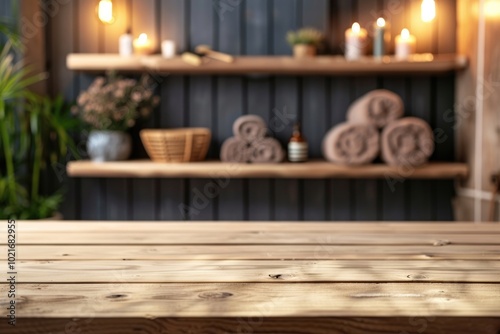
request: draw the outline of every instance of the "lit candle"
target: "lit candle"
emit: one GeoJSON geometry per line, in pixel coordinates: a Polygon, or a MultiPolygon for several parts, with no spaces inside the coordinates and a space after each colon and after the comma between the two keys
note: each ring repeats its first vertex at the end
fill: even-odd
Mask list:
{"type": "Polygon", "coordinates": [[[385,19],[381,18],[379,18],[376,22],[374,29],[374,34],[373,53],[375,57],[381,57],[385,55],[386,53],[386,23],[385,19]]]}
{"type": "Polygon", "coordinates": [[[415,53],[416,45],[416,40],[415,36],[411,35],[408,29],[402,29],[401,35],[397,36],[395,41],[396,45],[395,47],[396,51],[396,58],[402,60],[407,59],[411,54],[415,53]]]}
{"type": "Polygon", "coordinates": [[[352,26],[352,28],[346,30],[345,35],[346,44],[345,55],[346,59],[351,60],[355,60],[365,55],[366,51],[367,39],[367,30],[361,28],[359,23],[355,22],[352,26]]]}
{"type": "Polygon", "coordinates": [[[136,54],[141,54],[145,55],[146,54],[150,54],[152,51],[152,43],[149,39],[146,33],[141,33],[138,38],[134,41],[134,49],[136,54]]]}
{"type": "Polygon", "coordinates": [[[175,42],[171,40],[164,40],[162,43],[162,56],[165,58],[173,58],[175,55],[176,51],[175,42]]]}

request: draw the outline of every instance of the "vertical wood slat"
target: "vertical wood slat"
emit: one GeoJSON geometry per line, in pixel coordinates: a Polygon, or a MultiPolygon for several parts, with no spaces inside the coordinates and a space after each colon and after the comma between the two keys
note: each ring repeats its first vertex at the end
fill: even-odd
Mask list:
{"type": "MultiPolygon", "coordinates": [[[[217,126],[217,132],[214,133],[216,146],[218,151],[225,140],[233,136],[232,127],[235,120],[243,114],[243,78],[234,76],[221,76],[216,79],[217,84],[216,101],[217,108],[216,112],[217,126]]],[[[220,192],[217,202],[218,206],[218,219],[223,220],[244,220],[245,212],[245,204],[244,181],[231,176],[226,182],[219,182],[220,192]]],[[[242,11],[237,5],[233,10],[225,15],[223,19],[218,18],[218,39],[219,49],[223,52],[237,55],[242,53],[242,49],[243,43],[242,38],[242,11]]]]}
{"type": "MultiPolygon", "coordinates": [[[[78,0],[70,5],[77,6],[74,26],[78,29],[77,40],[75,41],[77,51],[83,53],[93,53],[100,52],[99,45],[100,32],[99,29],[99,22],[95,15],[95,4],[89,1],[78,0]],[[94,15],[89,15],[90,12],[94,15]]],[[[101,202],[104,201],[100,192],[100,184],[99,180],[93,179],[82,179],[79,184],[73,184],[74,188],[70,191],[79,191],[79,196],[73,195],[69,197],[80,198],[80,212],[77,218],[84,219],[95,219],[104,218],[99,215],[101,202]]],[[[95,77],[89,74],[77,74],[77,82],[75,85],[76,89],[82,90],[87,89],[95,77]]],[[[50,41],[64,44],[66,43],[60,39],[69,34],[60,34],[60,30],[55,30],[51,35],[50,41]]],[[[51,22],[55,23],[63,19],[64,13],[60,13],[51,22]]],[[[67,26],[63,29],[66,31],[71,26],[67,26]]],[[[65,214],[66,220],[71,218],[65,214]]],[[[80,138],[81,141],[86,138],[80,138]]]]}
{"type": "Polygon", "coordinates": [[[177,53],[181,53],[187,50],[187,40],[186,21],[188,18],[186,11],[186,0],[160,0],[161,19],[160,42],[167,39],[175,41],[177,53]]]}
{"type": "MultiPolygon", "coordinates": [[[[187,111],[189,107],[188,94],[186,90],[189,78],[182,76],[168,76],[162,78],[163,82],[160,87],[161,101],[159,116],[157,125],[161,128],[179,128],[187,125],[187,111]]],[[[188,8],[185,0],[161,0],[160,5],[161,16],[160,35],[160,40],[170,39],[176,43],[177,53],[184,52],[187,48],[188,33],[185,28],[190,15],[187,11],[188,8]]],[[[159,193],[158,206],[158,220],[183,220],[188,218],[182,213],[186,211],[182,209],[189,204],[185,202],[188,181],[184,179],[162,179],[158,181],[159,193]]]]}
{"type": "MultiPolygon", "coordinates": [[[[291,127],[294,121],[298,116],[298,107],[299,103],[298,98],[300,93],[299,90],[298,80],[295,78],[288,78],[280,77],[275,79],[275,103],[276,107],[275,112],[287,116],[285,117],[276,117],[272,123],[273,128],[276,138],[285,146],[291,135],[291,127]]],[[[276,220],[299,220],[300,214],[300,189],[298,180],[274,180],[274,216],[276,220]]]]}
{"type": "MultiPolygon", "coordinates": [[[[97,46],[103,49],[99,52],[110,53],[119,53],[118,44],[119,36],[127,31],[127,29],[132,29],[130,2],[127,0],[115,0],[113,3],[113,12],[115,21],[109,25],[100,23],[94,15],[90,16],[93,22],[88,22],[88,15],[80,15],[81,18],[85,18],[86,24],[91,23],[96,34],[100,35],[98,39],[103,41],[102,45],[97,46]]],[[[105,180],[106,194],[106,219],[111,220],[121,220],[132,219],[128,215],[128,210],[123,210],[131,204],[127,201],[130,197],[128,192],[133,190],[128,188],[129,184],[128,180],[124,179],[110,179],[105,180]]],[[[91,1],[80,0],[80,3],[85,2],[85,13],[91,12],[94,9],[96,4],[91,1]]],[[[80,31],[86,31],[83,26],[80,31]]],[[[88,38],[94,37],[91,34],[88,38]]]]}
{"type": "MultiPolygon", "coordinates": [[[[245,50],[247,55],[261,55],[270,53],[270,31],[272,26],[270,2],[267,0],[245,1],[246,10],[245,31],[245,50]]],[[[253,179],[248,181],[247,209],[248,215],[248,219],[254,221],[264,221],[273,219],[273,214],[274,194],[272,185],[274,181],[267,179],[253,179]]],[[[266,122],[268,126],[273,116],[272,110],[274,106],[271,95],[272,80],[267,76],[262,77],[252,77],[246,79],[246,113],[258,115],[262,117],[266,122]]]]}
{"type": "Polygon", "coordinates": [[[273,23],[274,27],[273,32],[273,54],[280,55],[292,55],[292,50],[286,41],[286,35],[288,31],[295,30],[302,25],[298,17],[299,0],[273,0],[273,23]]]}
{"type": "MultiPolygon", "coordinates": [[[[216,134],[216,124],[213,123],[213,108],[215,99],[214,94],[213,79],[209,76],[198,76],[189,79],[189,99],[188,126],[193,127],[208,127],[216,134]]],[[[189,25],[189,34],[188,39],[190,43],[189,48],[191,51],[198,45],[205,44],[216,47],[217,36],[216,21],[218,23],[212,1],[198,0],[190,0],[189,25]]],[[[217,218],[216,214],[218,190],[216,190],[215,197],[213,191],[218,187],[211,179],[200,179],[196,180],[189,180],[189,206],[196,210],[197,214],[190,217],[193,220],[212,220],[217,218]]],[[[208,156],[211,158],[219,157],[213,140],[208,156]]]]}
{"type": "MultiPolygon", "coordinates": [[[[433,209],[434,193],[432,183],[432,181],[427,180],[410,181],[410,194],[409,203],[411,203],[409,212],[410,216],[410,220],[423,221],[433,219],[433,209]]],[[[431,123],[431,118],[433,107],[431,94],[431,78],[427,77],[422,77],[420,78],[414,78],[410,79],[412,92],[410,97],[411,105],[411,109],[407,111],[407,113],[431,123]]]]}

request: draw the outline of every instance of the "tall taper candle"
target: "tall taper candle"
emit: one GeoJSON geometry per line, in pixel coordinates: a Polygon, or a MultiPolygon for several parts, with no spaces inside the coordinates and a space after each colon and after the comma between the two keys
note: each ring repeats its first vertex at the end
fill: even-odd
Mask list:
{"type": "Polygon", "coordinates": [[[386,21],[382,18],[378,18],[374,28],[374,32],[373,53],[374,57],[383,57],[386,53],[386,21]]]}

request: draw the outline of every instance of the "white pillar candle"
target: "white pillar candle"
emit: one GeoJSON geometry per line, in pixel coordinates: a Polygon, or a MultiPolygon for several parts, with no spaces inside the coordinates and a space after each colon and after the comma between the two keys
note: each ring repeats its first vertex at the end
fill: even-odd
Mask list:
{"type": "Polygon", "coordinates": [[[151,53],[152,51],[152,43],[151,41],[145,33],[141,33],[138,38],[134,41],[134,50],[136,54],[146,55],[151,53]]]}
{"type": "Polygon", "coordinates": [[[400,35],[397,36],[395,42],[396,55],[395,55],[397,59],[402,60],[407,59],[410,55],[415,53],[416,47],[416,40],[415,36],[411,35],[408,29],[403,29],[400,35]]]}
{"type": "Polygon", "coordinates": [[[352,26],[352,28],[346,30],[345,35],[346,44],[345,55],[346,59],[351,60],[356,60],[360,58],[366,54],[367,38],[367,30],[360,27],[359,23],[355,22],[352,26]]]}
{"type": "Polygon", "coordinates": [[[172,58],[174,57],[176,53],[176,49],[175,42],[171,40],[164,40],[162,43],[161,48],[162,46],[162,56],[165,58],[172,58]]]}

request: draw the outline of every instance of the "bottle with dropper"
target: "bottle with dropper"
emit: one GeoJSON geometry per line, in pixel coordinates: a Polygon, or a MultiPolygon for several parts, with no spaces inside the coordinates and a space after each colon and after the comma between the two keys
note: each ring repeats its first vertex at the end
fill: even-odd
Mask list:
{"type": "Polygon", "coordinates": [[[308,159],[308,144],[304,136],[302,135],[300,123],[295,123],[293,133],[288,145],[288,158],[290,162],[306,162],[308,159]]]}

